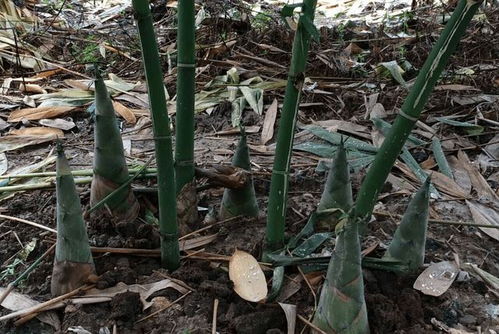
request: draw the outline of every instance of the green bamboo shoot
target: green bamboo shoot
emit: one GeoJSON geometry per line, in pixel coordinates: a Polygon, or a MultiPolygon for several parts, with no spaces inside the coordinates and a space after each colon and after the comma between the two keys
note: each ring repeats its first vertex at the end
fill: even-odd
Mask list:
{"type": "Polygon", "coordinates": [[[460,0],[457,6],[440,37],[429,55],[399,113],[389,133],[383,143],[361,186],[356,203],[356,214],[364,223],[368,221],[377,199],[378,194],[384,183],[403,146],[417,121],[440,75],[474,15],[482,1],[468,0],[460,0]]]}
{"type": "Polygon", "coordinates": [[[157,44],[148,0],[133,0],[132,2],[139,31],[142,51],[143,63],[145,68],[153,126],[158,174],[159,221],[161,238],[161,254],[162,264],[170,270],[175,270],[180,264],[177,218],[175,176],[170,125],[167,109],[165,91],[157,44]]]}
{"type": "Polygon", "coordinates": [[[408,271],[413,272],[419,269],[423,264],[424,260],[426,236],[428,221],[430,185],[430,178],[429,176],[420,189],[409,203],[400,225],[398,227],[391,243],[383,258],[389,260],[395,260],[407,265],[408,271]]]}
{"type": "Polygon", "coordinates": [[[348,212],[353,207],[352,190],[346,152],[343,143],[341,143],[335,155],[327,178],[325,187],[321,197],[321,199],[317,209],[318,219],[317,224],[327,229],[334,229],[339,217],[348,212]]]}
{"type": "Polygon", "coordinates": [[[56,186],[57,208],[56,207],[57,221],[57,238],[55,256],[51,284],[51,293],[55,296],[61,295],[71,291],[85,284],[88,280],[90,276],[95,274],[95,270],[87,235],[85,223],[82,216],[82,212],[80,200],[76,190],[74,180],[68,163],[61,146],[58,146],[56,169],[57,169],[56,186]]]}
{"type": "Polygon", "coordinates": [[[311,30],[313,26],[313,21],[317,0],[304,0],[302,7],[302,13],[299,20],[293,44],[293,51],[286,89],[283,108],[281,113],[274,164],[272,173],[268,207],[268,211],[266,231],[266,247],[268,251],[274,251],[283,247],[284,243],[284,236],[289,180],[290,165],[294,135],[300,97],[305,77],[305,71],[309,46],[312,35],[311,30]]]}
{"type": "MultiPolygon", "coordinates": [[[[232,217],[241,215],[250,217],[254,217],[258,216],[259,210],[256,198],[252,176],[249,176],[243,188],[237,189],[232,189],[226,188],[224,193],[220,210],[220,215],[222,219],[226,219],[232,217]]],[[[246,139],[246,135],[243,129],[241,127],[241,136],[232,161],[232,165],[246,170],[250,172],[251,168],[249,150],[246,139]]]]}
{"type": "MultiPolygon", "coordinates": [[[[92,181],[90,202],[92,206],[100,201],[127,181],[129,177],[129,173],[124,155],[123,144],[114,109],[108,91],[102,78],[96,69],[95,94],[95,98],[94,159],[93,168],[94,172],[92,181]]],[[[138,215],[140,207],[138,202],[132,191],[131,186],[124,188],[105,204],[109,210],[101,209],[100,212],[111,212],[118,220],[125,221],[133,221],[138,215]]]]}
{"type": "Polygon", "coordinates": [[[345,217],[337,226],[337,232],[336,245],[330,260],[325,281],[321,291],[318,307],[312,322],[320,329],[329,334],[365,334],[369,333],[369,329],[366,305],[364,297],[364,288],[361,264],[362,260],[361,258],[359,237],[358,232],[358,223],[354,219],[345,217]]]}

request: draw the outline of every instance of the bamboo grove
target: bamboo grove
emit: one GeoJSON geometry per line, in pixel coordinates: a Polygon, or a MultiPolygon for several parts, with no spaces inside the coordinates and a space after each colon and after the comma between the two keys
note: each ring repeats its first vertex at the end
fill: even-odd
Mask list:
{"type": "MultiPolygon", "coordinates": [[[[281,13],[286,17],[292,16],[299,6],[300,12],[293,44],[291,61],[277,136],[277,142],[270,186],[265,237],[265,260],[275,265],[272,290],[269,302],[279,289],[287,265],[310,266],[305,256],[311,252],[300,246],[305,240],[312,240],[317,244],[335,238],[335,248],[331,257],[320,263],[315,263],[327,272],[313,321],[316,326],[326,333],[369,333],[369,328],[364,293],[362,266],[378,266],[402,275],[416,271],[423,265],[431,181],[430,175],[412,199],[384,257],[380,259],[361,258],[360,242],[378,195],[392,167],[403,148],[450,56],[454,51],[481,1],[460,0],[448,23],[427,59],[363,181],[356,199],[352,198],[348,152],[344,144],[348,138],[342,140],[333,158],[323,194],[317,207],[301,233],[286,241],[285,236],[287,201],[294,134],[300,97],[305,77],[309,45],[320,36],[313,23],[316,0],[304,0],[302,4],[286,5],[281,13]]],[[[179,0],[178,5],[177,50],[177,78],[175,146],[174,150],[161,64],[148,0],[132,0],[133,7],[141,44],[143,64],[146,75],[155,144],[159,211],[159,229],[161,237],[161,258],[163,266],[172,271],[180,267],[179,226],[181,219],[193,224],[198,220],[196,200],[188,205],[194,208],[184,217],[179,217],[183,191],[195,199],[194,113],[196,60],[195,9],[193,0],[179,0]]],[[[91,202],[96,211],[131,221],[139,215],[139,204],[131,189],[131,177],[123,153],[123,146],[114,113],[113,105],[100,72],[95,70],[95,147],[91,202]]],[[[52,282],[52,294],[61,295],[87,282],[95,272],[79,200],[72,175],[61,145],[57,149],[57,240],[52,282]]],[[[260,210],[256,199],[253,180],[250,176],[244,186],[237,189],[225,189],[220,209],[221,217],[249,216],[257,217],[260,210]]],[[[233,165],[251,173],[249,151],[243,127],[233,159],[233,165]]]]}

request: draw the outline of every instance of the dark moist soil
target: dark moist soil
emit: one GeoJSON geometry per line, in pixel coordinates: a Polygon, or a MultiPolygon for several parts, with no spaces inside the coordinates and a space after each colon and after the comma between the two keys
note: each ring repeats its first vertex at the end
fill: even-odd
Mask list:
{"type": "MultiPolygon", "coordinates": [[[[246,302],[235,294],[228,276],[227,263],[189,258],[183,260],[180,268],[171,274],[162,269],[158,258],[111,254],[95,254],[94,259],[99,280],[95,285],[100,289],[112,287],[121,282],[128,284],[146,284],[164,279],[166,275],[181,280],[195,290],[180,301],[153,317],[140,321],[161,306],[143,311],[138,293],[126,292],[116,295],[111,302],[89,305],[69,305],[55,312],[62,324],[60,333],[68,333],[68,328],[80,326],[93,333],[104,333],[103,326],[112,331],[114,325],[120,334],[151,333],[211,333],[214,300],[218,298],[217,329],[219,333],[277,334],[286,332],[286,317],[278,304],[257,304],[246,302]]],[[[499,331],[499,322],[487,314],[484,307],[499,302],[483,282],[473,277],[455,282],[447,292],[439,297],[426,296],[411,288],[416,276],[402,278],[387,272],[364,269],[367,308],[372,333],[439,333],[431,323],[433,317],[448,326],[465,325],[468,331],[475,331],[479,325],[483,333],[492,330],[499,331]]],[[[321,77],[341,77],[341,88],[329,88],[333,95],[303,94],[302,103],[321,102],[322,106],[300,108],[299,122],[309,123],[313,120],[341,119],[369,126],[364,119],[364,98],[370,93],[363,90],[343,87],[352,83],[367,80],[378,84],[375,91],[380,93],[379,100],[390,114],[398,111],[406,92],[392,82],[371,77],[361,78],[357,73],[346,71],[336,63],[326,66],[317,56],[326,49],[325,57],[333,59],[341,55],[346,45],[338,43],[339,30],[322,28],[321,43],[312,45],[307,75],[321,77]]],[[[470,262],[499,277],[499,255],[496,242],[474,228],[429,224],[425,263],[453,260],[456,253],[462,263],[470,262]]],[[[204,247],[206,252],[229,256],[237,249],[247,251],[257,258],[261,257],[265,224],[265,215],[273,155],[252,151],[252,159],[259,167],[255,174],[255,187],[262,214],[258,219],[241,219],[205,232],[218,234],[216,240],[204,247]]],[[[298,155],[293,156],[287,223],[287,236],[295,235],[303,226],[319,200],[326,175],[315,171],[317,160],[298,155]]],[[[102,214],[87,219],[89,239],[92,246],[105,247],[150,249],[159,247],[159,235],[156,227],[148,224],[141,218],[131,223],[113,221],[102,214]]],[[[215,132],[226,130],[230,125],[230,106],[222,103],[209,114],[201,113],[196,116],[196,152],[199,165],[229,164],[237,136],[216,136],[215,132]]],[[[36,238],[37,245],[23,264],[15,269],[16,276],[50,247],[54,240],[54,234],[4,219],[0,225],[0,261],[5,269],[25,244],[36,238]]],[[[218,42],[220,29],[234,29],[238,35],[238,45],[260,56],[262,51],[247,40],[270,45],[286,50],[291,50],[292,34],[281,26],[248,31],[246,26],[220,20],[201,29],[198,43],[205,45],[218,42]]],[[[53,190],[17,192],[1,204],[0,212],[55,228],[55,196],[53,190]]],[[[480,22],[469,29],[475,32],[460,45],[449,66],[449,73],[477,62],[492,63],[497,55],[497,46],[490,34],[482,33],[480,22]]],[[[79,128],[65,138],[66,154],[71,157],[72,168],[91,168],[93,138],[91,118],[83,111],[71,115],[79,128]]],[[[310,316],[320,291],[322,273],[307,276],[311,283],[312,292],[296,268],[288,268],[284,291],[296,290],[285,302],[296,305],[299,315],[310,316]]],[[[52,261],[50,257],[38,266],[16,290],[40,301],[50,300],[50,276],[52,272],[52,261]]],[[[417,68],[421,67],[435,38],[431,34],[434,25],[416,18],[408,24],[422,32],[420,37],[406,45],[406,59],[417,68]]],[[[426,122],[430,111],[434,117],[464,112],[467,107],[452,105],[448,91],[438,91],[432,95],[422,119],[426,122]]],[[[389,42],[363,42],[359,44],[363,49],[372,51],[367,62],[373,64],[400,58],[400,45],[389,42]]],[[[7,153],[9,164],[26,166],[44,158],[48,152],[47,144],[7,153]]],[[[374,240],[385,244],[389,242],[397,225],[392,219],[372,222],[364,247],[374,240]]],[[[450,82],[472,85],[487,94],[499,94],[492,78],[498,75],[497,71],[484,71],[475,79],[463,77],[450,82]]],[[[0,333],[55,333],[53,328],[35,319],[18,328],[10,322],[0,324],[0,333]]],[[[217,211],[224,189],[214,188],[199,192],[199,205],[217,211]]],[[[243,76],[252,77],[262,71],[269,77],[286,78],[285,71],[266,68],[254,63],[241,63],[243,76]]],[[[382,200],[386,210],[402,215],[408,198],[388,196],[382,200]]],[[[470,220],[469,215],[463,217],[448,207],[434,204],[435,214],[446,219],[470,220]]],[[[154,293],[148,300],[156,298],[166,304],[182,296],[175,289],[168,289],[154,293]]],[[[157,197],[149,193],[142,193],[137,195],[142,207],[157,212],[157,197]]],[[[153,149],[152,141],[135,143],[139,158],[144,162],[153,149]]],[[[262,125],[263,117],[246,110],[241,121],[245,126],[262,125]]],[[[229,69],[212,67],[198,79],[208,81],[229,69]]],[[[290,53],[277,53],[266,57],[281,64],[289,64],[290,53]]],[[[282,91],[271,91],[265,94],[265,103],[270,104],[275,97],[282,103],[282,91]]],[[[79,187],[82,204],[88,209],[89,185],[79,187]]],[[[155,6],[154,17],[172,22],[171,13],[165,13],[155,6]]],[[[364,171],[352,175],[354,192],[358,190],[364,171]]],[[[175,34],[168,31],[160,42],[167,46],[175,41],[175,34]]],[[[498,11],[487,13],[492,28],[499,20],[498,11]]],[[[260,145],[260,133],[249,135],[249,144],[260,145]]],[[[122,66],[141,76],[141,64],[122,66]]],[[[356,34],[348,29],[343,32],[343,40],[355,39],[356,34]]],[[[170,93],[175,91],[174,81],[170,75],[166,81],[170,93]]],[[[221,3],[214,1],[207,10],[216,12],[221,3]]],[[[497,108],[484,106],[483,113],[497,113],[497,108]]],[[[7,276],[0,283],[5,287],[15,276],[7,276]]],[[[222,60],[233,57],[230,53],[213,56],[222,60]]],[[[383,256],[383,250],[379,247],[370,256],[383,256]]],[[[492,136],[482,136],[473,143],[483,143],[492,136]]],[[[109,71],[120,75],[120,67],[110,66],[109,71]]],[[[142,187],[154,186],[153,181],[140,181],[142,187]]],[[[297,320],[297,334],[303,329],[303,323],[297,320]]],[[[370,38],[386,37],[373,31],[370,38]]],[[[199,180],[198,186],[205,186],[205,180],[199,180]]],[[[271,279],[271,271],[266,271],[267,280],[271,279]]],[[[10,313],[3,308],[1,315],[10,313]]]]}

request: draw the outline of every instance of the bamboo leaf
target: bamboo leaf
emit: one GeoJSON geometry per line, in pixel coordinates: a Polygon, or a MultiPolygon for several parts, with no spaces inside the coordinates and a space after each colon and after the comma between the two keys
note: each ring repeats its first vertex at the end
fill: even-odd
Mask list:
{"type": "Polygon", "coordinates": [[[482,126],[466,122],[462,122],[454,120],[449,117],[435,117],[436,120],[442,123],[450,125],[457,127],[465,128],[465,129],[469,135],[476,135],[480,134],[484,131],[484,127],[482,126]]]}
{"type": "Polygon", "coordinates": [[[304,241],[293,250],[292,255],[300,257],[305,257],[311,254],[327,240],[334,234],[331,233],[316,233],[311,236],[304,241]]]}
{"type": "Polygon", "coordinates": [[[441,173],[452,179],[454,179],[454,177],[451,169],[446,158],[442,148],[441,143],[439,139],[435,137],[435,138],[432,139],[432,145],[431,145],[433,153],[434,156],[438,166],[441,173]]]}

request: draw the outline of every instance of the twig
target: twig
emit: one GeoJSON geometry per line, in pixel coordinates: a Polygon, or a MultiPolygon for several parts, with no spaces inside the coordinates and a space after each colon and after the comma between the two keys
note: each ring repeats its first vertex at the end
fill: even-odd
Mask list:
{"type": "Polygon", "coordinates": [[[179,240],[182,240],[190,236],[207,230],[213,227],[221,224],[228,223],[233,221],[238,220],[243,218],[243,216],[239,215],[241,216],[237,216],[225,219],[215,223],[206,226],[195,231],[189,233],[179,238],[179,240]]]}
{"type": "Polygon", "coordinates": [[[312,323],[302,316],[298,314],[297,317],[307,325],[316,331],[321,334],[328,334],[316,326],[312,323]]]}
{"type": "Polygon", "coordinates": [[[54,244],[44,253],[35,261],[22,273],[12,282],[11,282],[0,297],[0,305],[6,298],[19,282],[23,279],[37,267],[41,261],[53,251],[56,245],[57,244],[54,244]]]}
{"type": "Polygon", "coordinates": [[[31,307],[16,311],[0,317],[0,321],[5,321],[16,317],[21,316],[25,317],[32,314],[41,312],[46,308],[56,303],[78,294],[95,286],[94,283],[90,285],[85,285],[76,289],[72,291],[57,297],[31,307]]]}
{"type": "Polygon", "coordinates": [[[214,301],[213,311],[213,315],[212,330],[212,334],[217,334],[216,327],[217,329],[217,314],[219,301],[216,297],[214,301]]]}
{"type": "Polygon", "coordinates": [[[57,231],[56,230],[37,223],[23,219],[5,215],[1,214],[0,213],[0,218],[6,219],[23,223],[29,225],[37,227],[53,233],[57,233],[57,231]]]}
{"type": "MultiPolygon", "coordinates": [[[[499,229],[499,225],[483,224],[465,221],[453,221],[449,220],[431,219],[431,218],[427,220],[431,223],[449,225],[467,226],[492,228],[499,229]]],[[[393,217],[397,217],[398,219],[402,218],[402,215],[394,214],[382,211],[374,211],[373,214],[387,217],[391,217],[393,220],[393,217]]]]}
{"type": "Polygon", "coordinates": [[[135,324],[146,320],[160,313],[174,305],[191,293],[193,291],[188,291],[188,292],[181,296],[171,303],[145,317],[142,318],[136,321],[135,324]]]}
{"type": "MultiPolygon", "coordinates": [[[[16,191],[35,190],[40,189],[51,188],[55,186],[55,184],[54,179],[50,181],[37,183],[35,184],[26,184],[0,187],[0,192],[12,192],[16,191]]],[[[83,177],[79,178],[75,178],[75,184],[87,184],[91,182],[92,181],[92,177],[83,177]]]]}

